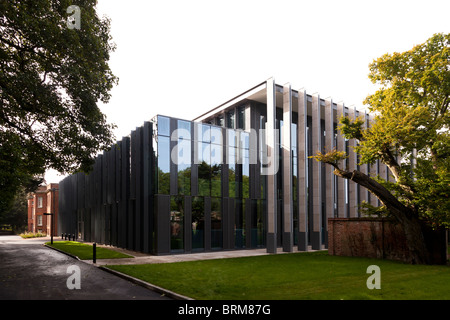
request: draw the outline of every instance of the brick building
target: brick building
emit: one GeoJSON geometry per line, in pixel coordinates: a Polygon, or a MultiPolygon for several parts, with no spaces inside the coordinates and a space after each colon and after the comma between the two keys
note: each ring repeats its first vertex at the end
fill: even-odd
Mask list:
{"type": "Polygon", "coordinates": [[[28,195],[28,232],[42,232],[51,235],[52,215],[45,215],[45,213],[56,213],[54,224],[54,235],[58,235],[57,225],[58,207],[59,185],[56,183],[52,183],[48,185],[40,186],[35,192],[28,195]]]}

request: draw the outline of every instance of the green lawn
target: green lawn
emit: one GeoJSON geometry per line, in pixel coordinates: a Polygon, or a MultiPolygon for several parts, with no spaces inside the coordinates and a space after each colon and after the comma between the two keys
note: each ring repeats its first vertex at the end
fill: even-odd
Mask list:
{"type": "Polygon", "coordinates": [[[362,258],[330,256],[325,250],[321,252],[283,254],[251,257],[159,264],[108,266],[110,268],[195,299],[219,299],[223,300],[234,299],[254,300],[299,299],[390,299],[450,299],[450,266],[434,266],[410,265],[392,261],[362,258]],[[368,289],[366,283],[369,276],[366,269],[371,265],[378,265],[381,271],[381,289],[368,289]]]}
{"type": "MultiPolygon", "coordinates": [[[[91,245],[74,241],[54,241],[52,246],[51,242],[47,242],[46,245],[53,247],[60,250],[76,256],[82,260],[93,260],[93,246],[91,245]]],[[[133,257],[116,251],[101,247],[96,246],[96,259],[104,259],[127,258],[131,258],[133,257]]]]}

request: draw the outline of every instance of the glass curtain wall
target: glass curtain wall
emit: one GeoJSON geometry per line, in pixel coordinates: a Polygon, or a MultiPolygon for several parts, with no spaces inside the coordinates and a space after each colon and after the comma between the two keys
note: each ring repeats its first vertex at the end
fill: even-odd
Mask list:
{"type": "Polygon", "coordinates": [[[191,223],[192,229],[192,251],[200,251],[204,250],[205,246],[204,240],[205,238],[205,214],[204,197],[193,197],[192,200],[192,225],[191,223]]]}
{"type": "Polygon", "coordinates": [[[157,194],[169,194],[170,190],[170,119],[162,116],[158,116],[157,119],[157,171],[156,175],[157,183],[157,194]]]}

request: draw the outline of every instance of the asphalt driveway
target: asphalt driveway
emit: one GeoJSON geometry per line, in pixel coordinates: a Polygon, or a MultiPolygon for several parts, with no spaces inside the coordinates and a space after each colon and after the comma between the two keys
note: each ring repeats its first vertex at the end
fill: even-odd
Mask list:
{"type": "Polygon", "coordinates": [[[77,260],[62,253],[43,246],[48,239],[23,239],[18,236],[0,236],[0,300],[170,300],[165,296],[104,271],[94,266],[77,260]]]}

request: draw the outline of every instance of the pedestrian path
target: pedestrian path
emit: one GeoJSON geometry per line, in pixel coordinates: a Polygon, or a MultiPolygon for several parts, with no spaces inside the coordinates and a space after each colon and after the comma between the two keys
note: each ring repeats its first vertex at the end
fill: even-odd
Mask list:
{"type": "MultiPolygon", "coordinates": [[[[83,262],[97,266],[114,265],[152,264],[159,263],[170,263],[188,261],[206,260],[255,256],[270,255],[266,248],[256,249],[230,250],[222,250],[207,252],[189,253],[165,255],[160,256],[147,254],[140,252],[132,251],[108,245],[97,244],[97,247],[102,247],[120,252],[133,257],[133,258],[100,259],[96,259],[95,265],[92,260],[82,260],[83,262]]],[[[50,236],[45,237],[25,240],[28,241],[45,243],[50,241],[50,236]]],[[[284,254],[287,252],[283,252],[282,248],[278,248],[277,254],[284,254]]],[[[62,241],[61,237],[55,237],[53,241],[62,241]]],[[[15,241],[23,241],[24,239],[17,237],[15,241]]],[[[92,245],[92,242],[83,242],[92,245]]],[[[312,252],[316,250],[308,250],[312,252]]]]}
{"type": "MultiPolygon", "coordinates": [[[[216,259],[243,257],[267,255],[269,254],[266,249],[254,249],[240,250],[220,251],[206,252],[192,253],[168,255],[161,256],[149,255],[137,252],[125,250],[109,246],[101,246],[109,249],[118,251],[134,257],[135,258],[105,259],[97,259],[95,265],[99,266],[108,265],[120,265],[143,264],[166,263],[170,263],[188,261],[207,260],[216,259]]],[[[92,264],[92,260],[84,260],[84,262],[92,264]]],[[[277,253],[284,253],[280,247],[277,253]]]]}

